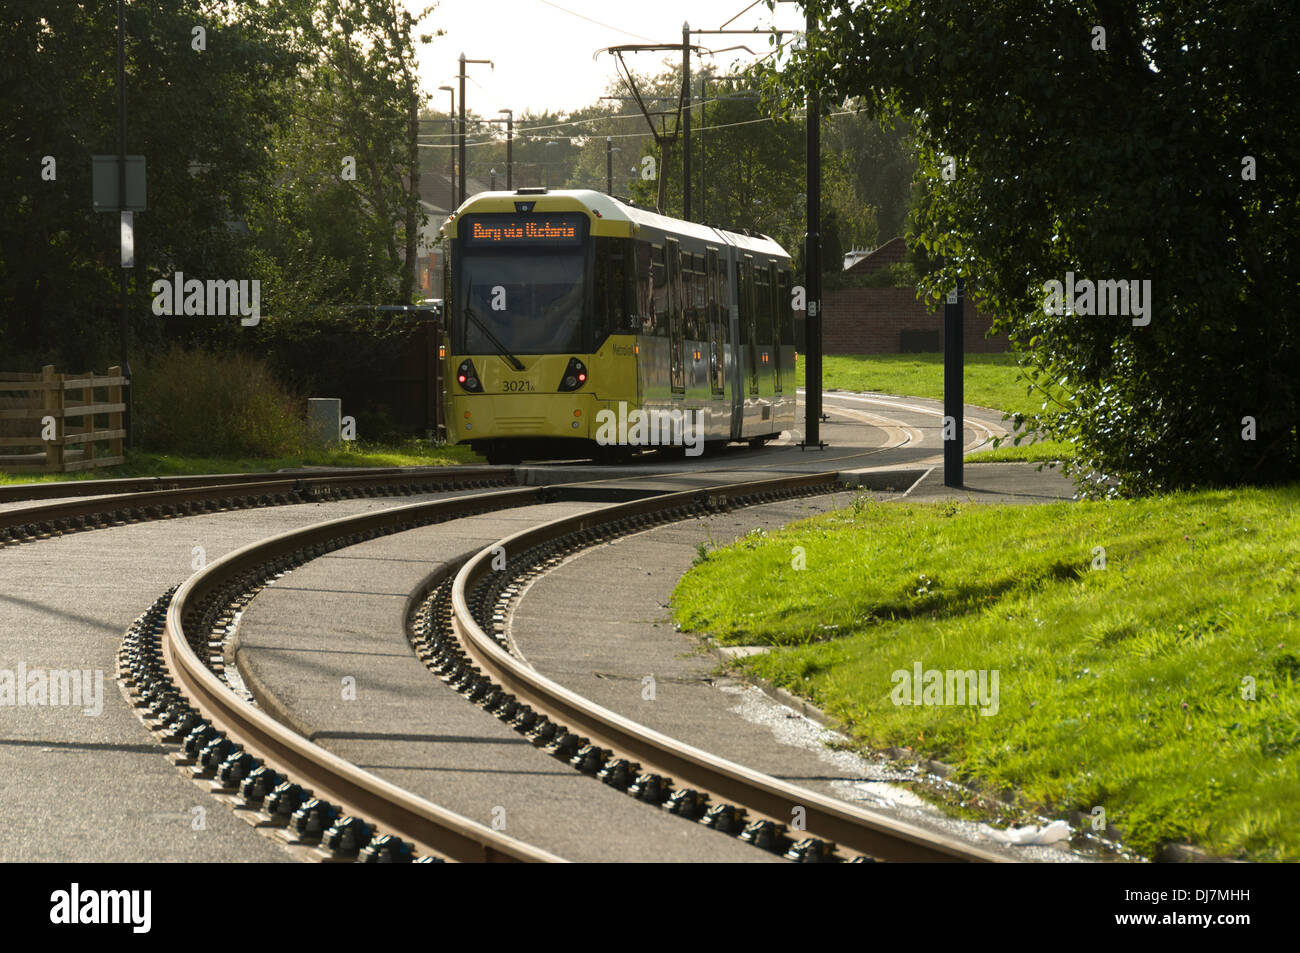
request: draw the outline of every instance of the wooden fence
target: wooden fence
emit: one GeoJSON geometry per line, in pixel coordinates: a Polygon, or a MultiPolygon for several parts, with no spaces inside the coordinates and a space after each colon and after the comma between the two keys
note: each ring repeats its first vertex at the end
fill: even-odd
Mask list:
{"type": "Polygon", "coordinates": [[[126,409],[121,388],[127,384],[119,366],[110,367],[106,376],[56,374],[53,365],[45,366],[41,374],[0,372],[0,469],[23,472],[65,472],[123,463],[123,413],[126,409]],[[107,418],[106,428],[96,429],[96,416],[107,418]],[[96,442],[107,444],[105,455],[96,455],[96,442]],[[97,399],[96,390],[105,396],[97,399]]]}

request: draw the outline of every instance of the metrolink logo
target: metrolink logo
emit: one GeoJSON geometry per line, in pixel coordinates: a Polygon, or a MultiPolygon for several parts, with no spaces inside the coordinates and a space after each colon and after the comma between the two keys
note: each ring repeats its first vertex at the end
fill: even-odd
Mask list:
{"type": "Polygon", "coordinates": [[[98,717],[103,709],[103,670],[48,670],[37,668],[28,670],[25,664],[20,662],[15,670],[0,668],[0,706],[15,707],[67,706],[81,707],[84,717],[98,717]]]}
{"type": "Polygon", "coordinates": [[[607,408],[596,413],[597,432],[595,440],[599,446],[685,446],[687,456],[700,456],[703,451],[705,428],[705,410],[686,410],[634,409],[629,412],[627,403],[620,400],[617,412],[607,408]]]}
{"type": "Polygon", "coordinates": [[[1151,280],[1103,280],[1099,281],[1083,280],[1076,283],[1074,272],[1068,271],[1064,283],[1053,279],[1041,285],[1046,298],[1043,307],[1044,313],[1059,316],[1066,314],[1089,316],[1132,316],[1132,326],[1147,326],[1151,319],[1151,280]]]}
{"type": "Polygon", "coordinates": [[[222,316],[240,314],[242,326],[256,326],[260,320],[260,280],[215,280],[185,279],[184,273],[177,271],[170,280],[164,278],[154,281],[151,287],[154,297],[152,307],[154,316],[222,316]]]}
{"type": "Polygon", "coordinates": [[[999,709],[999,670],[924,670],[921,662],[916,662],[912,672],[897,670],[892,673],[891,682],[895,683],[890,697],[895,705],[920,705],[932,706],[980,705],[980,715],[995,715],[999,709]]]}
{"type": "Polygon", "coordinates": [[[79,884],[74,881],[69,890],[56,890],[51,895],[50,923],[62,925],[79,925],[131,924],[134,933],[148,933],[151,928],[151,890],[81,890],[79,884]]]}

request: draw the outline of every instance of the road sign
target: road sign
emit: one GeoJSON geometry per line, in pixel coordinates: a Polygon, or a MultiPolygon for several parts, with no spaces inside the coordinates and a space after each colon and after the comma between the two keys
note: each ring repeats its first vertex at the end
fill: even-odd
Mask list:
{"type": "Polygon", "coordinates": [[[98,212],[146,211],[146,168],[145,157],[140,155],[126,155],[126,202],[124,206],[119,202],[119,180],[118,155],[93,155],[92,162],[93,209],[98,212]]]}

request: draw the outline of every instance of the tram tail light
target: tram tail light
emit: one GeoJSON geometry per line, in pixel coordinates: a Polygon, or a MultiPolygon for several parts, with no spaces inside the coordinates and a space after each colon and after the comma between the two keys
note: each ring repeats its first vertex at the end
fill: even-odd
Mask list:
{"type": "Polygon", "coordinates": [[[574,392],[584,386],[588,378],[588,373],[584,363],[576,358],[571,358],[567,366],[558,388],[559,392],[574,392]]]}
{"type": "Polygon", "coordinates": [[[458,384],[466,391],[472,393],[483,393],[483,388],[479,376],[471,360],[465,358],[458,367],[456,376],[458,384]]]}

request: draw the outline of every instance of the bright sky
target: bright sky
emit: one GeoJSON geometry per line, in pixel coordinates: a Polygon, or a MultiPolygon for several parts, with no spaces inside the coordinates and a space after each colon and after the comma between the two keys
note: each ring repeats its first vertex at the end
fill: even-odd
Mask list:
{"type": "MultiPolygon", "coordinates": [[[[693,29],[716,29],[751,5],[750,0],[443,0],[425,22],[428,33],[439,27],[446,33],[419,49],[422,86],[432,96],[431,107],[445,112],[450,96],[438,86],[458,87],[458,58],[493,60],[495,68],[473,63],[467,67],[466,102],[469,109],[482,115],[495,115],[498,110],[566,112],[592,104],[615,77],[615,59],[607,53],[593,59],[595,50],[628,43],[681,43],[682,22],[689,20],[693,29]]],[[[748,36],[692,36],[693,43],[715,50],[742,44],[761,55],[770,50],[766,35],[748,36]]],[[[728,29],[767,29],[773,25],[773,15],[761,1],[728,25],[728,29]]],[[[656,74],[667,51],[626,55],[627,64],[638,72],[656,74]]],[[[802,29],[803,9],[795,3],[780,3],[775,14],[778,27],[802,29]]],[[[720,69],[730,65],[738,57],[748,62],[755,58],[742,51],[729,51],[710,58],[720,69]]],[[[413,13],[427,5],[426,0],[401,0],[413,13]]]]}

